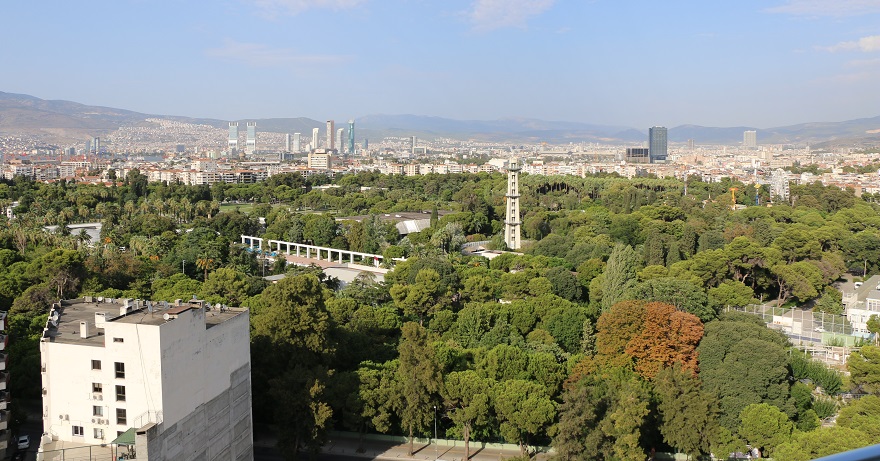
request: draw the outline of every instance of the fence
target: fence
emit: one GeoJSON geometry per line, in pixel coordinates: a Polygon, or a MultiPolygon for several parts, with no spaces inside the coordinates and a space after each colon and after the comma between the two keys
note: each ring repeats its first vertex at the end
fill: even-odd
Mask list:
{"type": "Polygon", "coordinates": [[[848,321],[845,316],[818,312],[802,309],[781,308],[768,304],[751,304],[740,308],[730,308],[726,310],[734,310],[760,316],[769,328],[777,329],[787,335],[794,346],[799,349],[810,353],[814,359],[830,364],[843,364],[851,352],[856,351],[865,338],[853,334],[852,326],[848,321]]]}
{"type": "Polygon", "coordinates": [[[85,446],[79,447],[65,448],[56,450],[41,452],[37,454],[37,461],[115,461],[114,453],[114,449],[109,446],[85,446]]]}

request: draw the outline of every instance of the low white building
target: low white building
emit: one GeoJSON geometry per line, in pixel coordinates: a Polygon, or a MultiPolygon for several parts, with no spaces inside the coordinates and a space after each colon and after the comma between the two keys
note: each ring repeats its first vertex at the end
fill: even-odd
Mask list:
{"type": "Polygon", "coordinates": [[[853,328],[853,333],[856,335],[866,336],[870,333],[867,328],[867,322],[872,315],[880,315],[880,275],[874,275],[864,282],[846,283],[841,287],[842,299],[845,315],[853,328]]]}
{"type": "Polygon", "coordinates": [[[43,436],[39,445],[44,459],[68,459],[78,447],[89,447],[91,453],[106,444],[115,456],[125,453],[126,459],[147,460],[195,459],[212,460],[253,460],[249,334],[249,311],[243,308],[211,307],[199,300],[171,304],[128,299],[118,300],[86,297],[54,304],[40,343],[43,392],[43,436]]]}

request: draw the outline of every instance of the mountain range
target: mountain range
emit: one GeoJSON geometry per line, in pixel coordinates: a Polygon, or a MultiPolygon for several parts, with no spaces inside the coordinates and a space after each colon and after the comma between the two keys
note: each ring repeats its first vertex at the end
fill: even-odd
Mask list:
{"type": "MultiPolygon", "coordinates": [[[[593,142],[627,144],[644,143],[647,139],[647,130],[630,127],[520,118],[509,118],[494,120],[462,120],[416,115],[368,115],[355,119],[358,138],[378,139],[389,136],[416,136],[423,139],[442,137],[501,143],[524,143],[547,142],[553,144],[573,142],[593,142]]],[[[61,143],[109,134],[121,127],[143,124],[147,118],[161,118],[226,128],[227,120],[148,114],[121,109],[87,105],[64,100],[44,100],[33,96],[0,92],[0,135],[37,135],[47,142],[61,143]]],[[[839,122],[817,122],[770,128],[739,127],[709,127],[694,125],[685,125],[669,128],[669,142],[686,142],[691,139],[697,144],[740,144],[743,138],[743,130],[757,130],[759,143],[785,144],[809,144],[815,147],[839,145],[880,144],[880,116],[839,122]]],[[[325,123],[301,117],[290,118],[250,119],[257,122],[258,131],[287,133],[300,132],[306,138],[310,137],[312,128],[324,129],[325,123]]],[[[339,121],[336,127],[346,127],[345,121],[339,121]]]]}

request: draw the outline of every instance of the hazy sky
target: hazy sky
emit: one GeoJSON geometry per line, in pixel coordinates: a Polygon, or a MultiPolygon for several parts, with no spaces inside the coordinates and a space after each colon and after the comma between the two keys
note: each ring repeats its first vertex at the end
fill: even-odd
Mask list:
{"type": "Polygon", "coordinates": [[[880,0],[739,0],[735,1],[517,0],[86,0],[4,1],[0,31],[0,91],[155,113],[226,119],[297,117],[346,119],[371,114],[414,114],[466,119],[521,117],[631,126],[641,129],[653,125],[755,126],[761,128],[813,121],[836,121],[880,115],[880,0]]]}

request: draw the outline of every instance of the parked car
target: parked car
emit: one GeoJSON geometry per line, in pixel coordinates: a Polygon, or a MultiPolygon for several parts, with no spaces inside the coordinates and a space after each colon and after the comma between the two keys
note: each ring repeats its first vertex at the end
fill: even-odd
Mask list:
{"type": "Polygon", "coordinates": [[[17,442],[17,446],[19,450],[27,450],[30,446],[30,440],[29,435],[21,435],[23,436],[19,436],[17,442]]]}

